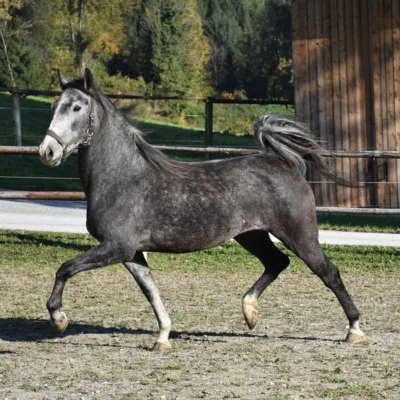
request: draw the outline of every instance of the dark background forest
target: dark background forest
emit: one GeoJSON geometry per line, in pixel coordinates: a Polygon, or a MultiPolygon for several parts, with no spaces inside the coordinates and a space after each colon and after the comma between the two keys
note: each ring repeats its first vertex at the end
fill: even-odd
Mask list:
{"type": "Polygon", "coordinates": [[[218,96],[229,98],[260,98],[292,100],[293,95],[290,0],[10,0],[0,0],[0,33],[1,37],[0,86],[15,86],[21,88],[58,88],[57,68],[70,77],[80,75],[85,67],[90,67],[94,72],[98,84],[107,92],[134,93],[152,95],[171,95],[199,97],[218,96]]]}

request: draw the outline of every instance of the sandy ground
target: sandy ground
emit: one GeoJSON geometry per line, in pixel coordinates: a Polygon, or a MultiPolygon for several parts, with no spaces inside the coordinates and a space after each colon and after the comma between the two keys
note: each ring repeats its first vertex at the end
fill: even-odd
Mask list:
{"type": "Polygon", "coordinates": [[[45,303],[53,285],[54,269],[0,269],[0,400],[67,399],[93,400],[98,399],[278,399],[400,399],[400,274],[379,274],[345,275],[344,280],[362,314],[362,327],[367,336],[366,343],[352,346],[342,342],[346,333],[346,319],[336,299],[315,276],[305,273],[284,272],[264,295],[261,302],[261,321],[254,331],[248,332],[243,319],[240,303],[241,296],[257,277],[255,272],[204,272],[156,271],[155,275],[173,323],[172,350],[169,354],[159,354],[148,351],[155,339],[156,321],[149,306],[134,282],[124,269],[116,267],[79,275],[68,283],[64,299],[64,310],[70,318],[70,326],[63,336],[56,335],[47,320],[45,303]]]}

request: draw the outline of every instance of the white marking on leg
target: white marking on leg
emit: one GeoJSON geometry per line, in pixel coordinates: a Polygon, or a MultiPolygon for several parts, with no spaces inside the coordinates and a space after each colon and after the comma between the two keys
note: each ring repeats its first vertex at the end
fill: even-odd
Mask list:
{"type": "Polygon", "coordinates": [[[168,340],[171,329],[171,321],[162,301],[156,284],[148,267],[139,264],[131,263],[124,263],[133,276],[146,296],[152,307],[157,319],[159,327],[159,335],[156,343],[163,344],[160,348],[164,348],[164,350],[171,347],[168,340]]]}
{"type": "Polygon", "coordinates": [[[66,317],[66,314],[58,309],[51,313],[51,319],[54,324],[58,324],[62,322],[66,317]]]}
{"type": "Polygon", "coordinates": [[[158,321],[160,330],[159,332],[159,336],[157,340],[158,342],[167,343],[171,329],[171,321],[158,293],[156,290],[157,293],[153,293],[153,298],[151,302],[150,302],[156,314],[158,321]]]}
{"type": "Polygon", "coordinates": [[[242,306],[245,319],[245,320],[247,324],[250,329],[254,329],[259,319],[258,305],[257,296],[253,295],[246,294],[242,299],[242,306]]]}
{"type": "Polygon", "coordinates": [[[361,331],[359,323],[359,320],[356,320],[349,329],[349,333],[358,335],[364,337],[364,333],[361,331]]]}
{"type": "Polygon", "coordinates": [[[355,344],[363,342],[365,338],[364,334],[361,330],[359,326],[359,322],[357,319],[350,327],[345,341],[351,344],[355,344]]]}

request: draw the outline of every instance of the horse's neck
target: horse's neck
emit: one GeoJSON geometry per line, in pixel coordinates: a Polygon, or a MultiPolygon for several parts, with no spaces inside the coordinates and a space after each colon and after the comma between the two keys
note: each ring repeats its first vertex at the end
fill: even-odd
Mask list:
{"type": "Polygon", "coordinates": [[[79,171],[82,185],[87,197],[92,191],[108,192],[113,187],[118,179],[128,179],[139,173],[144,167],[142,160],[137,151],[133,134],[129,127],[123,126],[122,124],[114,125],[109,124],[93,135],[91,146],[79,150],[79,171]],[[112,125],[112,129],[107,128],[112,125]]]}

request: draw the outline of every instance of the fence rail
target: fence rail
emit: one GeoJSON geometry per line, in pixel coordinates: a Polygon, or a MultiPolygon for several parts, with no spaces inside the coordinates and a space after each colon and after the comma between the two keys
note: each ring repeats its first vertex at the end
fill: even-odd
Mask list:
{"type": "MultiPolygon", "coordinates": [[[[0,200],[48,200],[81,201],[85,201],[86,199],[84,192],[62,192],[58,191],[46,192],[14,191],[0,191],[0,200]]],[[[400,209],[389,209],[367,208],[356,208],[334,207],[317,207],[317,212],[321,214],[332,213],[338,214],[361,215],[400,215],[400,209]]]]}
{"type": "MultiPolygon", "coordinates": [[[[289,106],[294,105],[294,101],[284,100],[262,99],[230,99],[209,97],[205,98],[174,96],[154,96],[130,94],[114,93],[104,94],[111,99],[144,100],[176,100],[189,101],[210,102],[218,104],[241,104],[282,105],[289,106]]],[[[61,95],[61,91],[26,89],[22,89],[10,87],[0,87],[0,92],[5,92],[13,94],[17,94],[23,96],[44,96],[55,97],[61,95]]]]}
{"type": "Polygon", "coordinates": [[[0,191],[0,199],[7,200],[69,200],[86,200],[85,194],[82,192],[73,192],[51,191],[46,192],[42,191],[20,191],[8,190],[6,191],[0,191]]]}
{"type": "MultiPolygon", "coordinates": [[[[202,147],[180,146],[175,146],[155,145],[154,147],[162,151],[180,152],[199,153],[214,153],[236,155],[241,155],[256,154],[260,153],[260,150],[253,148],[239,148],[217,147],[202,147]]],[[[400,151],[331,151],[331,156],[338,158],[371,158],[375,159],[382,158],[400,159],[400,151]]],[[[28,154],[33,155],[37,155],[39,151],[39,148],[35,146],[0,146],[0,154],[21,155],[28,154]]],[[[73,154],[77,155],[77,150],[73,154]]]]}

